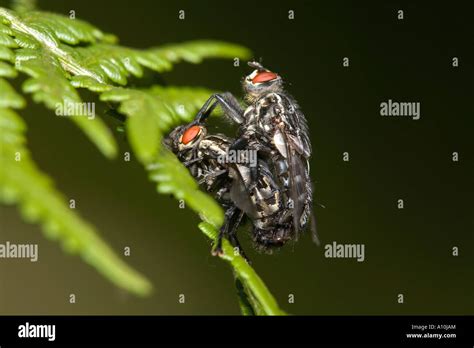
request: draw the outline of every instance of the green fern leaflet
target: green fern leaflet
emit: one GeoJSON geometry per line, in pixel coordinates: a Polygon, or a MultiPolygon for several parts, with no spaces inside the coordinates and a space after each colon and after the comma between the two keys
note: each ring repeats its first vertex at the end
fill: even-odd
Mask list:
{"type": "MultiPolygon", "coordinates": [[[[145,277],[130,267],[100,238],[97,230],[69,207],[64,196],[55,189],[52,179],[42,172],[34,162],[27,147],[26,125],[16,111],[25,107],[29,96],[33,102],[42,104],[54,113],[59,105],[76,105],[83,102],[77,90],[83,87],[97,94],[100,100],[116,107],[117,111],[124,116],[127,138],[136,156],[149,172],[150,179],[156,182],[158,193],[173,194],[177,199],[184,200],[204,221],[199,227],[211,240],[215,240],[217,230],[223,222],[223,209],[210,197],[201,191],[186,169],[173,155],[160,146],[162,138],[172,127],[190,120],[213,91],[201,87],[159,86],[137,89],[129,86],[129,80],[143,78],[146,72],[160,74],[167,72],[180,62],[198,64],[207,58],[248,59],[251,53],[244,47],[224,42],[203,40],[172,44],[146,49],[136,49],[119,45],[117,38],[84,21],[32,9],[34,2],[19,0],[16,11],[0,8],[0,203],[17,205],[25,221],[40,224],[47,238],[58,241],[66,252],[76,254],[116,285],[137,295],[148,295],[152,290],[152,285],[145,277]],[[22,94],[17,93],[7,79],[16,79],[21,74],[27,77],[21,86],[22,94]]],[[[283,314],[270,293],[253,269],[239,255],[234,255],[226,241],[224,257],[234,270],[241,299],[240,304],[244,314],[283,314]]],[[[118,148],[112,132],[100,117],[89,118],[78,110],[70,118],[106,158],[117,158],[118,148]]]]}

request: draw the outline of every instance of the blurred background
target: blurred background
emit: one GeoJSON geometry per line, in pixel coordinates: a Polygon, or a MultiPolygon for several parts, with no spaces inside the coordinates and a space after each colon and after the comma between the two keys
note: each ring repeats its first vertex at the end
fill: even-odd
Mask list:
{"type": "MultiPolygon", "coordinates": [[[[387,2],[363,6],[357,2],[334,2],[296,1],[276,3],[272,1],[245,2],[199,1],[38,1],[41,9],[68,15],[70,10],[103,30],[117,35],[122,45],[143,48],[194,39],[217,39],[247,45],[266,66],[285,77],[288,89],[299,102],[309,122],[314,153],[310,171],[315,184],[315,200],[326,208],[314,205],[322,247],[315,246],[308,235],[271,256],[253,252],[246,228],[241,229],[240,238],[256,269],[284,309],[292,314],[346,315],[365,314],[474,314],[473,250],[473,186],[472,143],[474,75],[471,12],[457,4],[441,6],[387,2]],[[421,102],[421,119],[380,117],[380,103],[388,100],[421,102]],[[365,244],[365,260],[324,258],[324,245],[331,242],[365,244]],[[405,209],[397,210],[397,199],[404,199],[405,209]],[[459,57],[459,68],[451,67],[453,56],[459,57]],[[351,59],[349,68],[342,67],[343,56],[351,59]],[[459,152],[460,162],[451,161],[453,151],[459,152]],[[397,20],[398,9],[404,9],[404,21],[397,20]],[[178,20],[178,10],[185,10],[186,20],[178,20]],[[405,304],[397,304],[397,294],[404,294],[405,304]],[[452,257],[452,247],[459,247],[459,257],[452,257]],[[342,161],[343,152],[349,152],[350,162],[342,161]],[[288,20],[288,10],[294,10],[295,20],[288,20]],[[295,296],[294,304],[287,303],[289,293],[295,296]]],[[[117,289],[79,258],[63,253],[59,245],[44,238],[38,226],[25,224],[15,208],[0,206],[0,242],[39,243],[39,261],[0,259],[0,314],[240,314],[232,274],[227,264],[210,256],[210,243],[197,227],[199,220],[189,209],[179,209],[175,199],[158,194],[138,162],[107,161],[71,122],[65,121],[28,99],[29,107],[20,113],[27,121],[29,147],[40,168],[53,177],[60,191],[74,199],[82,216],[98,228],[102,237],[119,252],[129,245],[132,255],[125,260],[152,280],[155,288],[153,295],[142,300],[117,289]],[[76,304],[68,304],[70,293],[76,294],[76,304]],[[178,302],[179,293],[187,296],[185,305],[178,302]]],[[[169,85],[204,86],[241,95],[240,79],[250,71],[244,63],[235,69],[231,60],[208,60],[199,65],[180,64],[160,78],[169,85]]],[[[116,133],[122,151],[130,151],[121,134],[116,133]]],[[[96,113],[105,114],[105,107],[97,102],[96,113]]],[[[214,132],[226,130],[220,123],[215,123],[214,132]]],[[[84,101],[95,101],[92,95],[83,93],[84,101]]],[[[113,128],[116,121],[104,115],[113,128]]]]}

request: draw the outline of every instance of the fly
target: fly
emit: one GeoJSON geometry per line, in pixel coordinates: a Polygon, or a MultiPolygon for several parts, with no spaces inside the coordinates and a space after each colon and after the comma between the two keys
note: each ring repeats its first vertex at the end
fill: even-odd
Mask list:
{"type": "Polygon", "coordinates": [[[216,247],[213,253],[218,254],[222,252],[222,238],[226,237],[246,257],[237,238],[237,229],[247,218],[252,224],[252,235],[255,246],[261,251],[270,251],[274,248],[284,245],[288,241],[292,239],[292,222],[287,219],[291,214],[290,210],[285,208],[283,195],[280,187],[275,180],[268,164],[262,159],[257,160],[258,177],[256,182],[252,182],[251,173],[252,166],[247,164],[231,163],[220,160],[228,155],[234,140],[222,134],[208,134],[207,129],[203,123],[193,122],[191,124],[177,127],[165,138],[165,144],[177,155],[178,159],[186,165],[193,176],[205,190],[212,194],[223,207],[225,211],[225,221],[220,230],[216,247]]]}
{"type": "MultiPolygon", "coordinates": [[[[203,123],[219,104],[227,118],[239,125],[238,135],[236,140],[230,145],[230,149],[253,149],[258,151],[258,156],[271,166],[271,170],[281,190],[285,208],[291,213],[282,215],[280,223],[287,223],[291,218],[295,239],[300,231],[306,228],[310,220],[313,240],[319,244],[316,232],[315,219],[312,212],[312,204],[313,200],[309,161],[312,152],[307,123],[306,119],[295,99],[285,91],[281,76],[267,69],[257,62],[249,62],[249,66],[255,69],[243,79],[242,84],[245,95],[246,108],[242,109],[237,99],[229,92],[212,95],[206,102],[196,116],[195,121],[203,123]]],[[[259,167],[251,170],[250,175],[251,181],[255,183],[259,176],[259,167]]]]}

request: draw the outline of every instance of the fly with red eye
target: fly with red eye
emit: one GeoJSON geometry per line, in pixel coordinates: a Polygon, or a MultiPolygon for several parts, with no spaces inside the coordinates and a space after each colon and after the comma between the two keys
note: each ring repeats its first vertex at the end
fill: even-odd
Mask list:
{"type": "Polygon", "coordinates": [[[177,127],[165,139],[164,143],[188,169],[192,175],[203,189],[212,194],[225,210],[224,224],[221,226],[213,253],[214,255],[222,253],[222,238],[227,238],[243,257],[247,259],[237,237],[237,229],[245,219],[250,219],[252,226],[252,235],[258,250],[264,251],[279,247],[292,238],[291,223],[279,221],[286,220],[287,211],[284,207],[280,188],[277,184],[268,164],[264,161],[259,160],[253,164],[259,167],[259,180],[251,190],[247,188],[250,181],[248,166],[252,166],[250,162],[234,162],[225,159],[229,154],[229,149],[234,140],[222,134],[208,134],[205,125],[192,122],[191,124],[177,127]],[[192,146],[181,146],[186,143],[192,146]]]}
{"type": "Polygon", "coordinates": [[[194,125],[185,130],[182,135],[180,141],[182,144],[186,145],[195,140],[202,132],[202,127],[197,125],[194,125]]]}
{"type": "Polygon", "coordinates": [[[252,83],[256,84],[257,83],[262,83],[274,80],[278,78],[278,76],[277,74],[270,71],[263,71],[261,72],[257,72],[257,73],[252,79],[252,83]]]}
{"type": "MultiPolygon", "coordinates": [[[[229,92],[212,95],[206,102],[196,116],[195,122],[201,123],[205,121],[218,104],[227,118],[239,125],[238,136],[229,149],[234,150],[249,149],[258,151],[258,157],[266,161],[271,168],[272,174],[282,191],[287,208],[287,215],[292,221],[294,236],[296,240],[300,232],[310,226],[313,233],[313,240],[319,245],[312,205],[313,200],[311,179],[309,173],[309,160],[312,151],[307,121],[296,100],[284,89],[282,80],[279,75],[264,67],[258,62],[249,62],[249,66],[256,69],[243,80],[242,84],[245,94],[244,99],[247,104],[246,110],[242,109],[240,102],[229,92]]],[[[260,179],[258,168],[250,168],[250,182],[255,183],[260,179]]],[[[270,244],[276,235],[271,234],[261,235],[257,240],[270,244]]]]}
{"type": "MultiPolygon", "coordinates": [[[[259,62],[250,62],[249,66],[256,69],[242,81],[247,107],[243,110],[239,101],[229,92],[214,94],[207,100],[197,114],[192,125],[183,132],[179,142],[185,145],[191,143],[197,147],[189,159],[181,158],[191,163],[204,163],[201,159],[209,157],[210,142],[206,146],[196,145],[202,142],[201,130],[198,125],[203,125],[216,107],[220,106],[226,117],[239,125],[238,135],[228,147],[229,151],[249,150],[256,152],[260,165],[246,168],[245,173],[242,177],[245,184],[236,190],[237,185],[230,185],[229,191],[231,203],[226,206],[226,226],[233,224],[232,217],[236,209],[244,212],[254,223],[253,236],[259,250],[268,251],[275,247],[281,246],[290,240],[297,240],[300,232],[310,226],[313,233],[313,240],[318,244],[312,207],[313,198],[311,180],[309,174],[309,158],[311,154],[311,145],[306,119],[295,100],[284,90],[281,76],[265,68],[259,62]],[[253,213],[247,211],[249,197],[255,197],[255,192],[262,197],[266,197],[269,186],[275,194],[274,200],[254,202],[250,207],[256,207],[259,214],[270,210],[274,214],[274,201],[282,202],[277,215],[267,216],[265,228],[259,228],[257,219],[253,213]],[[261,186],[263,181],[267,182],[266,187],[261,186]],[[196,138],[201,139],[194,144],[196,138]]],[[[233,183],[235,176],[231,168],[228,175],[233,183]]],[[[210,167],[200,169],[216,173],[217,163],[212,171],[210,167]]],[[[183,150],[190,154],[188,145],[183,150]]],[[[213,142],[213,146],[220,142],[213,142]]]]}

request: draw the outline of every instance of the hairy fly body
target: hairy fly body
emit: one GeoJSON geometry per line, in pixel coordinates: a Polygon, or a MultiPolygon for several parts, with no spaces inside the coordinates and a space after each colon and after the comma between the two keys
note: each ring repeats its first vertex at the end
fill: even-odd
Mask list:
{"type": "MultiPolygon", "coordinates": [[[[312,186],[309,171],[309,159],[311,155],[311,146],[306,118],[294,98],[283,89],[283,81],[279,75],[263,67],[260,63],[250,61],[249,65],[255,69],[252,73],[245,77],[242,82],[247,107],[244,111],[231,93],[213,94],[196,115],[196,122],[203,122],[210,114],[216,106],[220,105],[227,117],[239,125],[238,137],[231,145],[230,149],[241,149],[246,148],[258,151],[258,157],[271,165],[271,170],[281,190],[285,209],[291,215],[293,222],[293,234],[296,238],[300,230],[304,229],[312,217],[313,240],[318,243],[315,227],[315,222],[312,212],[312,186]]],[[[250,180],[255,183],[259,176],[259,167],[250,170],[250,180]]],[[[285,223],[288,217],[285,213],[279,223],[285,223]]]]}
{"type": "Polygon", "coordinates": [[[175,128],[165,140],[166,144],[188,168],[193,176],[205,190],[213,194],[225,210],[225,222],[220,231],[215,253],[221,252],[221,243],[222,237],[227,237],[232,244],[237,247],[245,257],[236,235],[239,226],[246,217],[252,222],[252,236],[258,250],[269,251],[273,248],[281,246],[293,238],[292,230],[291,212],[285,208],[280,186],[275,182],[273,175],[267,163],[262,160],[257,160],[258,178],[254,183],[251,178],[251,166],[240,163],[230,163],[220,160],[228,155],[233,140],[221,134],[208,134],[205,125],[196,122],[175,128]]]}

